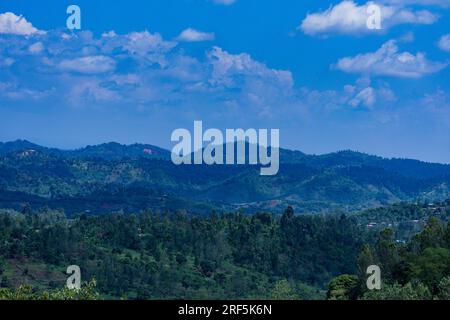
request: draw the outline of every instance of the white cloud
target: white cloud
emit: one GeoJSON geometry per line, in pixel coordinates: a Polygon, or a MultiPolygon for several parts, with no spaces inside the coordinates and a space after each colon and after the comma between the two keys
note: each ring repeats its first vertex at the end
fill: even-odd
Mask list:
{"type": "Polygon", "coordinates": [[[109,38],[113,38],[118,36],[115,31],[111,30],[111,31],[103,33],[102,36],[102,37],[109,38]]]}
{"type": "Polygon", "coordinates": [[[190,57],[183,49],[175,50],[178,42],[165,40],[160,34],[146,31],[121,34],[110,32],[97,37],[93,33],[86,31],[78,32],[64,37],[65,31],[51,30],[39,39],[40,45],[34,38],[18,36],[0,37],[1,57],[13,59],[17,67],[7,73],[0,73],[7,80],[20,79],[20,86],[34,90],[50,86],[55,86],[55,99],[68,100],[81,107],[113,105],[118,107],[125,105],[138,108],[154,108],[172,105],[179,106],[181,112],[192,112],[201,107],[219,106],[216,112],[226,113],[222,106],[235,106],[235,110],[243,108],[256,115],[266,115],[276,106],[287,105],[287,101],[294,99],[294,79],[289,71],[273,69],[245,53],[233,54],[214,46],[202,57],[190,57]],[[24,76],[21,70],[31,70],[29,75],[24,76]]]}
{"type": "Polygon", "coordinates": [[[438,43],[439,48],[445,51],[450,52],[450,34],[444,34],[440,39],[438,43]]]}
{"type": "MultiPolygon", "coordinates": [[[[336,5],[331,7],[323,12],[308,14],[299,27],[305,34],[312,35],[347,34],[364,34],[375,31],[367,27],[367,21],[370,16],[367,12],[369,5],[374,3],[370,2],[363,5],[359,5],[352,1],[345,0],[336,5]]],[[[397,6],[390,6],[380,5],[381,11],[381,26],[382,30],[386,30],[396,25],[405,24],[432,24],[439,18],[427,10],[414,11],[397,6]]]]}
{"type": "Polygon", "coordinates": [[[126,36],[127,42],[124,46],[130,53],[140,55],[145,55],[149,53],[164,53],[169,51],[176,46],[176,43],[168,41],[163,40],[162,36],[158,33],[151,33],[147,31],[142,32],[133,32],[127,35],[126,36]]]}
{"type": "Polygon", "coordinates": [[[396,101],[396,97],[394,92],[385,84],[380,85],[376,88],[370,84],[370,79],[367,79],[366,83],[365,79],[360,79],[356,82],[356,86],[351,86],[346,86],[347,89],[347,94],[351,94],[348,98],[348,105],[354,108],[361,107],[365,107],[371,109],[378,103],[388,103],[396,101]],[[352,89],[348,92],[349,87],[352,89]]]}
{"type": "Polygon", "coordinates": [[[34,27],[31,23],[27,21],[24,17],[15,15],[16,14],[9,12],[4,13],[0,14],[0,34],[26,35],[38,34],[42,34],[43,32],[34,27]]]}
{"type": "Polygon", "coordinates": [[[231,54],[218,47],[214,47],[208,54],[208,58],[209,62],[213,67],[212,77],[211,82],[231,87],[235,86],[238,81],[246,80],[241,77],[244,76],[255,79],[256,78],[263,78],[268,83],[272,83],[288,89],[293,86],[293,79],[290,71],[270,69],[263,63],[253,60],[250,55],[245,53],[237,54],[231,54]]]}
{"type": "Polygon", "coordinates": [[[28,47],[28,51],[32,54],[38,54],[44,51],[44,46],[42,42],[36,42],[28,47]]]}
{"type": "Polygon", "coordinates": [[[382,107],[397,100],[397,98],[395,94],[387,83],[378,81],[377,85],[372,84],[371,78],[363,77],[357,80],[354,84],[349,84],[345,85],[342,92],[337,91],[334,98],[337,103],[334,109],[341,110],[343,105],[347,105],[353,108],[360,108],[374,109],[375,105],[382,107]]]}
{"type": "Polygon", "coordinates": [[[179,36],[176,39],[180,41],[191,42],[210,41],[215,39],[215,37],[214,33],[211,33],[203,32],[190,28],[186,28],[188,29],[183,30],[179,36]]]}
{"type": "Polygon", "coordinates": [[[375,103],[376,102],[376,98],[375,89],[371,87],[367,87],[362,90],[353,98],[349,101],[349,105],[353,107],[357,107],[362,104],[368,107],[372,107],[375,103]]]}
{"type": "Polygon", "coordinates": [[[372,53],[360,54],[354,57],[346,57],[339,60],[334,66],[337,69],[349,73],[359,73],[369,75],[386,76],[408,78],[419,78],[428,74],[435,73],[445,68],[448,64],[446,63],[434,62],[427,59],[424,53],[418,53],[414,55],[408,52],[399,52],[396,40],[390,40],[384,44],[377,51],[372,53]]]}
{"type": "Polygon", "coordinates": [[[88,56],[79,58],[64,60],[59,63],[59,69],[63,71],[75,72],[87,74],[95,74],[109,72],[114,70],[116,63],[112,58],[104,56],[88,56]]]}
{"type": "Polygon", "coordinates": [[[144,64],[158,64],[162,66],[166,65],[166,54],[178,45],[176,42],[164,40],[159,33],[151,33],[147,31],[141,32],[134,32],[124,35],[118,35],[113,32],[107,34],[103,34],[102,39],[104,43],[101,47],[101,50],[108,55],[117,50],[124,50],[144,64]]]}
{"type": "Polygon", "coordinates": [[[228,100],[227,104],[233,108],[237,106],[246,107],[247,111],[259,117],[268,117],[277,116],[272,112],[275,105],[279,108],[294,98],[293,93],[294,81],[290,71],[273,69],[262,63],[253,59],[248,53],[232,54],[218,47],[214,47],[207,54],[207,60],[204,66],[205,70],[209,70],[208,79],[206,88],[213,92],[224,94],[228,100]]]}

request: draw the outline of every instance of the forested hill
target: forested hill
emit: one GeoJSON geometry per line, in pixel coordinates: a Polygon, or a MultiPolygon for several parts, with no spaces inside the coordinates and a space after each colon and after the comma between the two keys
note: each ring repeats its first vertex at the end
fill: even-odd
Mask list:
{"type": "Polygon", "coordinates": [[[345,151],[323,155],[307,155],[301,152],[282,149],[280,155],[281,166],[278,175],[269,177],[259,176],[259,167],[246,165],[238,166],[218,166],[188,165],[176,166],[171,163],[169,151],[150,145],[136,144],[127,146],[116,143],[110,143],[73,150],[62,150],[43,147],[27,141],[20,140],[14,142],[0,143],[0,207],[17,209],[25,202],[37,208],[45,205],[66,210],[69,214],[83,212],[101,213],[115,211],[134,212],[148,208],[161,211],[183,209],[190,213],[208,213],[214,210],[242,210],[249,213],[262,210],[280,212],[289,204],[299,213],[342,210],[354,211],[402,201],[439,201],[450,197],[450,165],[435,164],[403,159],[388,159],[350,151],[345,151]]]}
{"type": "Polygon", "coordinates": [[[146,210],[138,214],[114,214],[95,216],[84,214],[69,219],[61,212],[45,208],[35,211],[26,206],[21,212],[0,209],[0,299],[78,299],[96,298],[94,289],[98,290],[100,299],[158,299],[325,299],[325,288],[329,299],[450,299],[450,199],[445,202],[433,204],[400,204],[354,214],[296,215],[291,206],[276,214],[262,213],[247,215],[237,213],[190,217],[182,212],[159,214],[146,210]],[[74,297],[62,289],[67,280],[66,267],[75,264],[80,267],[84,289],[74,297]],[[383,285],[381,291],[367,291],[367,266],[376,264],[381,268],[383,285]],[[42,290],[53,292],[47,296],[42,290]],[[416,230],[416,222],[422,226],[416,230]]]}
{"type": "Polygon", "coordinates": [[[151,145],[143,144],[123,145],[113,142],[92,146],[87,146],[81,149],[69,150],[62,150],[54,148],[49,148],[41,146],[25,140],[19,140],[11,142],[0,143],[0,155],[5,155],[29,151],[37,151],[44,154],[66,158],[99,158],[109,160],[120,160],[126,158],[149,158],[170,160],[170,151],[151,145]]]}

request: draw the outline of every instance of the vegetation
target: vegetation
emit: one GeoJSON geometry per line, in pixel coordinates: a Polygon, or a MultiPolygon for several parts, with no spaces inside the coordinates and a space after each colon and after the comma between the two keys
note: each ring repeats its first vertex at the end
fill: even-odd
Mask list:
{"type": "MultiPolygon", "coordinates": [[[[430,213],[422,231],[408,235],[408,241],[398,241],[394,228],[377,229],[366,226],[367,212],[351,215],[295,215],[291,206],[280,216],[268,213],[245,215],[238,213],[203,216],[189,216],[184,212],[156,214],[148,210],[130,215],[119,213],[97,216],[83,214],[68,219],[63,213],[45,207],[35,212],[27,205],[19,212],[12,210],[0,210],[0,288],[0,299],[239,299],[449,299],[450,285],[450,227],[443,220],[450,215],[450,206],[448,201],[442,203],[413,205],[430,213]],[[86,284],[80,292],[64,289],[67,276],[65,272],[67,266],[74,264],[81,266],[83,280],[97,279],[86,284]],[[382,290],[368,291],[365,283],[367,266],[376,264],[382,268],[382,290]],[[437,207],[443,214],[435,215],[437,207]]],[[[408,203],[382,209],[383,214],[373,218],[391,219],[389,212],[410,219],[413,211],[408,203]]]]}
{"type": "Polygon", "coordinates": [[[38,292],[29,285],[21,285],[18,289],[14,289],[0,288],[0,300],[84,300],[82,301],[91,300],[97,300],[99,296],[98,292],[96,290],[96,284],[95,280],[91,280],[91,281],[85,284],[82,288],[78,290],[74,289],[69,289],[66,287],[58,290],[38,292]]]}
{"type": "Polygon", "coordinates": [[[224,212],[241,211],[252,213],[264,211],[281,212],[289,205],[293,206],[297,213],[353,212],[403,201],[442,201],[450,196],[450,165],[432,164],[417,161],[397,159],[390,160],[349,151],[345,151],[322,156],[306,155],[298,151],[281,150],[280,174],[272,177],[261,177],[257,166],[244,165],[236,166],[174,166],[170,160],[170,152],[150,145],[137,145],[125,146],[115,143],[92,146],[77,150],[67,151],[46,148],[24,141],[9,142],[0,144],[0,207],[19,209],[22,203],[29,203],[35,210],[46,205],[52,208],[63,208],[68,215],[85,212],[100,214],[122,210],[126,213],[135,213],[147,208],[157,211],[176,211],[182,209],[191,214],[209,214],[213,209],[224,212]]]}
{"type": "Polygon", "coordinates": [[[407,300],[450,299],[450,222],[448,226],[436,217],[430,217],[423,231],[417,234],[406,244],[399,244],[394,241],[394,230],[386,229],[381,232],[375,245],[365,245],[358,258],[358,266],[359,274],[350,276],[346,275],[337,277],[329,283],[328,297],[343,299],[407,300]],[[367,276],[364,272],[369,265],[377,265],[381,267],[382,273],[382,289],[369,291],[365,285],[367,276]]]}
{"type": "Polygon", "coordinates": [[[148,211],[135,215],[112,214],[101,216],[82,215],[69,220],[60,213],[45,208],[35,213],[25,206],[21,213],[7,211],[0,213],[0,277],[2,287],[12,287],[27,283],[46,289],[62,287],[66,278],[60,279],[67,266],[74,264],[81,266],[83,279],[97,278],[97,289],[104,298],[155,299],[204,298],[269,298],[280,297],[319,298],[324,297],[322,289],[334,274],[355,271],[353,264],[364,241],[364,233],[354,220],[345,216],[295,216],[291,207],[280,217],[265,213],[248,216],[237,213],[224,215],[213,214],[207,217],[189,217],[185,214],[154,214],[148,211]],[[11,268],[18,260],[21,267],[12,275],[11,268]],[[45,270],[36,270],[36,263],[43,263],[45,270]],[[42,272],[53,277],[38,277],[42,272]],[[56,275],[47,269],[60,270],[56,275]]]}
{"type": "Polygon", "coordinates": [[[450,200],[443,201],[450,195],[450,166],[398,159],[389,160],[348,151],[322,156],[309,156],[299,152],[282,150],[281,172],[275,177],[260,177],[255,166],[173,166],[167,151],[148,145],[123,146],[113,143],[70,151],[44,148],[25,141],[0,144],[0,209],[0,235],[0,299],[316,299],[450,299],[450,200]],[[65,289],[68,265],[80,265],[84,287],[77,291],[65,289]],[[368,265],[379,265],[382,271],[382,290],[368,291],[366,284],[368,265]]]}

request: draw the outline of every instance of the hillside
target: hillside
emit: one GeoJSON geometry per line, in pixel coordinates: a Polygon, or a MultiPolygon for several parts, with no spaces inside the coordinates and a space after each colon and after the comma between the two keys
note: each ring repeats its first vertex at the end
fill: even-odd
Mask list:
{"type": "Polygon", "coordinates": [[[160,211],[181,209],[200,214],[209,213],[214,209],[227,211],[239,209],[250,213],[262,210],[276,212],[291,204],[300,213],[333,211],[338,210],[355,211],[403,201],[427,200],[432,202],[447,199],[450,195],[450,165],[435,164],[403,159],[387,159],[350,151],[345,151],[324,155],[307,155],[301,152],[282,149],[280,153],[280,170],[277,176],[261,177],[257,166],[243,165],[237,166],[173,165],[170,160],[170,152],[154,146],[138,144],[127,146],[116,143],[110,143],[73,150],[62,150],[47,148],[25,141],[0,143],[0,207],[19,209],[26,202],[37,208],[44,205],[64,209],[71,214],[83,212],[101,213],[115,211],[133,212],[147,208],[160,211]]]}

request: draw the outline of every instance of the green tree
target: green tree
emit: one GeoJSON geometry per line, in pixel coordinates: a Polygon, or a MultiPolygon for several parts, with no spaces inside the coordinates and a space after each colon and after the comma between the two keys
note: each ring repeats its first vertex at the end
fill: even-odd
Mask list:
{"type": "Polygon", "coordinates": [[[13,290],[4,288],[0,289],[0,300],[96,300],[99,298],[99,294],[96,289],[96,283],[95,278],[89,282],[84,284],[80,290],[68,289],[67,287],[58,290],[50,291],[37,292],[32,286],[28,285],[22,285],[17,289],[13,290]]]}
{"type": "Polygon", "coordinates": [[[270,299],[275,300],[299,300],[300,298],[287,280],[281,280],[277,282],[276,283],[270,294],[270,299]]]}
{"type": "Polygon", "coordinates": [[[420,250],[422,251],[428,248],[444,247],[445,243],[444,239],[445,233],[444,225],[441,220],[435,217],[430,217],[424,229],[415,239],[419,244],[420,250]]]}
{"type": "Polygon", "coordinates": [[[442,300],[450,300],[450,277],[444,277],[440,282],[438,286],[438,292],[437,297],[442,300]]]}
{"type": "Polygon", "coordinates": [[[395,234],[392,228],[387,228],[380,233],[378,241],[376,245],[376,251],[377,259],[383,271],[383,276],[385,280],[390,280],[395,267],[399,260],[399,257],[397,247],[395,243],[395,234]]]}
{"type": "Polygon", "coordinates": [[[368,291],[363,295],[362,299],[365,300],[428,300],[433,299],[429,289],[423,283],[419,283],[414,287],[410,282],[404,286],[396,283],[392,285],[383,285],[382,290],[376,290],[368,291]]]}
{"type": "Polygon", "coordinates": [[[360,282],[358,277],[354,275],[348,275],[344,274],[339,276],[335,278],[330,282],[328,287],[327,298],[331,300],[347,300],[356,299],[359,288],[359,282],[360,282]]]}

